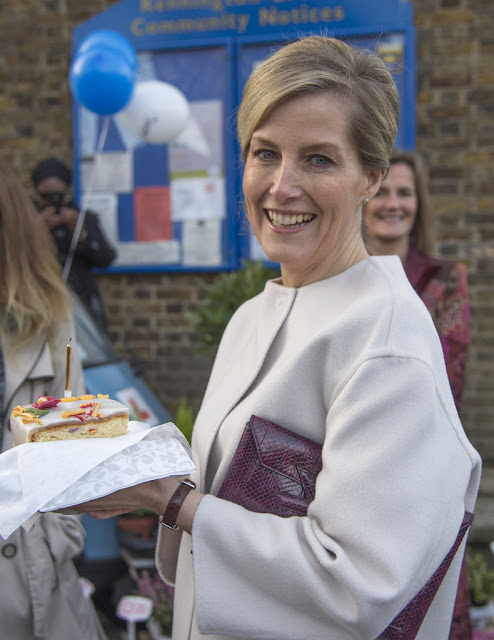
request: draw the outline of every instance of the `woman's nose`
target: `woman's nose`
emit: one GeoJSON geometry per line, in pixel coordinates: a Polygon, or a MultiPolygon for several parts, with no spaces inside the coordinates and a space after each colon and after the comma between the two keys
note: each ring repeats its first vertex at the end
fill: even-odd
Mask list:
{"type": "Polygon", "coordinates": [[[388,208],[393,209],[398,207],[399,205],[399,200],[398,195],[394,192],[389,192],[386,197],[385,200],[385,206],[388,208]]]}
{"type": "Polygon", "coordinates": [[[290,199],[299,197],[302,192],[299,173],[295,166],[287,162],[281,162],[273,173],[272,180],[272,184],[270,188],[270,194],[274,197],[277,202],[282,202],[290,199]]]}

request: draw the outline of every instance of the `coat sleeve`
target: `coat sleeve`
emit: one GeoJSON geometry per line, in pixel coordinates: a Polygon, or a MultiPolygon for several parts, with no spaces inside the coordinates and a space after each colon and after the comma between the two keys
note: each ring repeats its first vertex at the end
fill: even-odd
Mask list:
{"type": "Polygon", "coordinates": [[[116,256],[116,252],[107,240],[103,231],[100,226],[97,215],[87,211],[82,231],[86,234],[84,238],[80,240],[77,246],[76,253],[83,258],[93,267],[103,268],[109,266],[116,256]]]}
{"type": "Polygon", "coordinates": [[[303,637],[324,638],[375,640],[428,580],[449,551],[457,535],[466,508],[473,508],[474,498],[465,501],[473,468],[477,461],[476,455],[458,435],[461,428],[456,415],[449,415],[437,391],[434,376],[426,363],[408,357],[379,357],[362,363],[344,386],[328,411],[323,455],[323,467],[316,484],[316,494],[306,517],[281,518],[270,514],[257,514],[212,496],[204,497],[195,515],[192,533],[196,612],[200,632],[254,639],[279,638],[298,640],[303,637]]]}
{"type": "Polygon", "coordinates": [[[57,565],[61,565],[65,562],[71,560],[81,553],[83,549],[85,541],[85,532],[81,522],[80,516],[68,516],[55,513],[44,513],[39,520],[44,532],[53,558],[57,565]]]}

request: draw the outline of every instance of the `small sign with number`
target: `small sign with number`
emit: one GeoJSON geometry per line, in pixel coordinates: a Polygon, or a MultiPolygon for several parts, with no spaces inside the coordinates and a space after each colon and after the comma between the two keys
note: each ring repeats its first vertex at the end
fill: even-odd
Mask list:
{"type": "Polygon", "coordinates": [[[143,622],[148,620],[152,612],[153,604],[152,600],[148,598],[140,596],[123,596],[120,600],[117,607],[117,616],[121,619],[132,622],[143,622]]]}

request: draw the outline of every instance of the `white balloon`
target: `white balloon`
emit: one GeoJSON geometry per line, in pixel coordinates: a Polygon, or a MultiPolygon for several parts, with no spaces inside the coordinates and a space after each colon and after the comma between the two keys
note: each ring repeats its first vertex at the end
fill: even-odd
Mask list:
{"type": "Polygon", "coordinates": [[[197,120],[191,115],[185,127],[173,141],[173,145],[181,146],[194,151],[206,157],[211,156],[211,150],[208,141],[203,133],[197,120]]]}
{"type": "Polygon", "coordinates": [[[149,81],[145,82],[138,82],[135,86],[130,102],[117,116],[122,125],[132,133],[148,143],[155,144],[166,144],[178,136],[186,126],[189,118],[190,108],[186,98],[180,90],[168,83],[160,81],[149,81]]]}

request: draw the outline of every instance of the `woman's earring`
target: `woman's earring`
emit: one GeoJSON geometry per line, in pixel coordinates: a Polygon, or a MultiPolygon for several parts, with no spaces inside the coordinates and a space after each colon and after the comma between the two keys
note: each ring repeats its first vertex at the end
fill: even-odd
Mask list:
{"type": "Polygon", "coordinates": [[[365,207],[369,202],[370,201],[369,198],[365,198],[363,201],[363,206],[365,207]]]}

